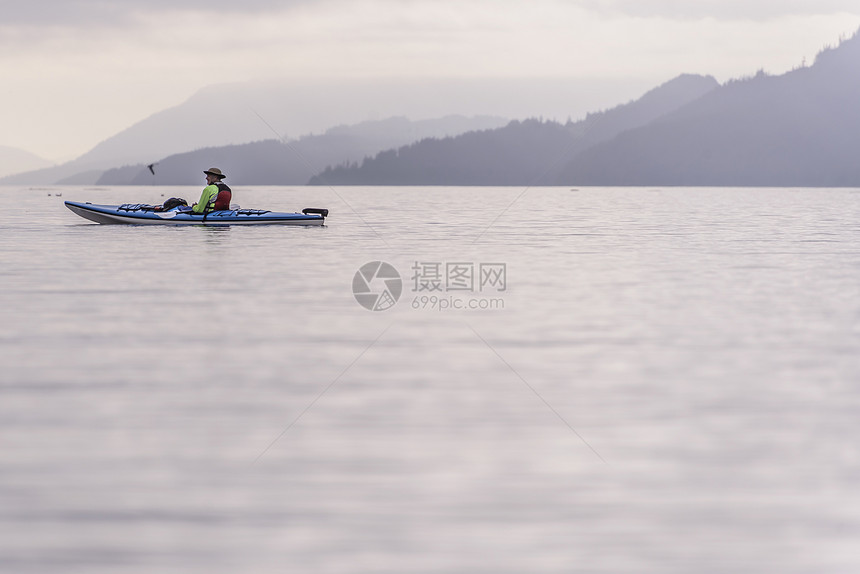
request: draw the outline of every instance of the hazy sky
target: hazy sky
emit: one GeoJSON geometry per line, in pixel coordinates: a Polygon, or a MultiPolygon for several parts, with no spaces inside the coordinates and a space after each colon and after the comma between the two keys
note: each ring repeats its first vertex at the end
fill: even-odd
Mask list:
{"type": "Polygon", "coordinates": [[[638,78],[657,84],[684,72],[713,74],[721,81],[760,69],[779,74],[813,57],[821,48],[860,28],[860,0],[294,0],[0,0],[0,144],[22,148],[53,160],[70,159],[131,124],[159,110],[180,103],[202,86],[214,83],[286,76],[310,81],[335,77],[638,78]]]}

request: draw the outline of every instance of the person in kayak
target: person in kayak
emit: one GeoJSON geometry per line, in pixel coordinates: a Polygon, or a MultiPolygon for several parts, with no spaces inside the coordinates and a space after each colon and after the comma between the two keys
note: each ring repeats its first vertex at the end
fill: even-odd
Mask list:
{"type": "Polygon", "coordinates": [[[226,177],[219,168],[213,168],[203,172],[206,176],[207,185],[203,190],[199,201],[192,206],[192,211],[198,214],[202,214],[214,211],[225,210],[229,209],[230,202],[232,198],[232,193],[230,188],[221,181],[226,177]]]}

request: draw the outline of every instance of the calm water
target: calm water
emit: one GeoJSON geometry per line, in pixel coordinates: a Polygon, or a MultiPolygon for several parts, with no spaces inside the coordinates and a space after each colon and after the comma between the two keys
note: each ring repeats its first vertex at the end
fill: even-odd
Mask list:
{"type": "Polygon", "coordinates": [[[860,196],[856,190],[251,188],[233,192],[241,206],[290,211],[312,206],[332,210],[326,228],[233,228],[98,226],[65,210],[61,200],[157,203],[170,196],[197,197],[199,188],[0,189],[5,211],[0,218],[0,571],[13,573],[571,573],[844,573],[860,571],[860,196]],[[367,311],[352,296],[354,274],[369,261],[387,261],[403,276],[400,300],[387,311],[367,311]],[[440,310],[442,303],[487,309],[440,310]]]}

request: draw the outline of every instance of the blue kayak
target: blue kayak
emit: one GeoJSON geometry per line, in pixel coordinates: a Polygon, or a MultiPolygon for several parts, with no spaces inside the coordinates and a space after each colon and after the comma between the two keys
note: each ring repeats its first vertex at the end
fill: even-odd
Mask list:
{"type": "Polygon", "coordinates": [[[316,226],[323,225],[328,213],[328,209],[307,208],[301,213],[285,213],[251,209],[236,209],[215,211],[204,214],[195,214],[182,208],[163,210],[158,206],[142,204],[104,205],[68,201],[64,204],[73,212],[86,219],[100,224],[187,225],[255,225],[266,224],[316,226]]]}

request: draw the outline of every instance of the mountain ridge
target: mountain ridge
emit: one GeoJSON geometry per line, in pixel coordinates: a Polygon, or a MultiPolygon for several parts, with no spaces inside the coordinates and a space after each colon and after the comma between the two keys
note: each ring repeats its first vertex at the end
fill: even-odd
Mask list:
{"type": "Polygon", "coordinates": [[[105,171],[97,181],[97,185],[144,185],[148,184],[169,185],[192,185],[200,182],[200,166],[218,165],[231,174],[231,180],[246,185],[303,185],[325,165],[357,160],[381,150],[431,136],[455,135],[469,131],[504,125],[508,120],[486,116],[472,117],[449,116],[430,120],[414,121],[401,117],[333,127],[318,135],[307,135],[292,141],[270,139],[228,146],[209,147],[173,155],[161,159],[154,165],[153,173],[144,165],[126,166],[105,171]]]}
{"type": "Polygon", "coordinates": [[[797,68],[779,76],[770,76],[762,71],[754,76],[731,81],[703,97],[647,125],[621,134],[612,140],[583,151],[566,165],[554,183],[562,185],[665,185],[838,187],[860,185],[860,168],[853,156],[860,143],[860,110],[856,104],[860,96],[860,80],[855,72],[860,63],[860,34],[855,34],[835,47],[821,51],[811,66],[797,68]]]}
{"type": "Polygon", "coordinates": [[[542,185],[554,182],[565,156],[572,156],[627,129],[643,125],[716,88],[719,84],[712,76],[683,74],[648,91],[637,99],[604,111],[588,114],[584,120],[564,124],[536,119],[513,121],[504,127],[442,139],[427,139],[364,159],[361,164],[331,166],[310,180],[311,185],[542,185]]]}

